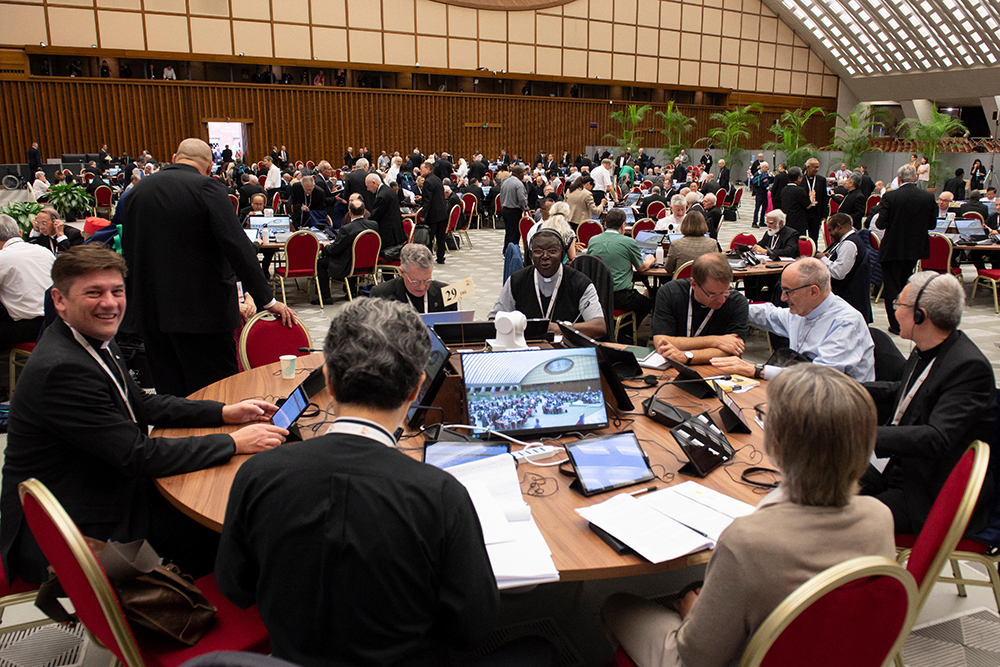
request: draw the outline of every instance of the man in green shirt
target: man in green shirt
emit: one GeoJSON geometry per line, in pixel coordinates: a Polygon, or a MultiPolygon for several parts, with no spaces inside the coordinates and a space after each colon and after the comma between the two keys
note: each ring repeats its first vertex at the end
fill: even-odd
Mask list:
{"type": "Polygon", "coordinates": [[[635,164],[633,160],[629,160],[619,171],[618,178],[620,183],[624,183],[625,187],[631,189],[635,180],[635,171],[634,166],[635,164]]]}
{"type": "MultiPolygon", "coordinates": [[[[623,235],[621,229],[625,221],[625,213],[619,209],[611,209],[605,217],[606,231],[590,239],[586,254],[598,257],[604,262],[611,274],[614,286],[614,310],[633,311],[636,317],[636,329],[653,307],[651,300],[633,288],[633,270],[636,268],[641,271],[648,269],[656,261],[652,254],[642,257],[636,242],[632,237],[623,235]]],[[[631,338],[629,334],[623,334],[622,339],[631,338]]],[[[631,340],[619,340],[618,342],[631,343],[631,340]]]]}

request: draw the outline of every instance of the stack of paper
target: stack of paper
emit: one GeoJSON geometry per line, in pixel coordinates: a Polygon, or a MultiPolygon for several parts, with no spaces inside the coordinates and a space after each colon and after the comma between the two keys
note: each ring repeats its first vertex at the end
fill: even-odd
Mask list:
{"type": "Polygon", "coordinates": [[[707,548],[713,548],[722,532],[735,518],[751,513],[754,508],[750,505],[736,500],[694,482],[686,482],[679,485],[637,497],[622,493],[600,504],[576,509],[577,513],[630,547],[637,553],[653,563],[659,563],[707,548]]]}
{"type": "Polygon", "coordinates": [[[663,356],[654,351],[643,358],[638,360],[640,367],[656,370],[665,370],[669,368],[669,365],[663,356]]]}
{"type": "Polygon", "coordinates": [[[559,574],[552,559],[549,547],[531,516],[530,507],[524,502],[513,456],[501,455],[447,468],[467,489],[479,516],[486,546],[497,583],[500,589],[557,581],[559,574]]]}

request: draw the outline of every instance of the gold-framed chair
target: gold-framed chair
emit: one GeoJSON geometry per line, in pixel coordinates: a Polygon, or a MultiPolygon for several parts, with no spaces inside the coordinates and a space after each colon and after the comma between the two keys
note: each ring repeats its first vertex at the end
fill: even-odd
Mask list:
{"type": "Polygon", "coordinates": [[[352,262],[349,274],[342,279],[332,278],[334,282],[344,283],[349,300],[353,300],[350,284],[351,279],[367,277],[371,277],[373,281],[377,283],[377,275],[378,259],[381,247],[381,240],[377,232],[373,230],[365,230],[355,237],[352,246],[352,262]]]}
{"type": "Polygon", "coordinates": [[[694,261],[695,260],[689,260],[676,268],[672,276],[672,280],[690,278],[694,261]]]}
{"type": "Polygon", "coordinates": [[[35,343],[17,343],[13,345],[9,354],[9,394],[8,399],[13,395],[15,387],[16,376],[18,368],[24,368],[35,346],[35,343]]]}
{"type": "Polygon", "coordinates": [[[279,278],[282,292],[282,301],[287,304],[285,285],[285,279],[293,279],[314,277],[321,309],[323,306],[317,264],[320,254],[321,244],[318,238],[309,230],[299,230],[289,236],[285,241],[283,249],[285,260],[285,265],[276,267],[273,274],[279,278]]]}
{"type": "Polygon", "coordinates": [[[267,311],[263,311],[256,314],[243,326],[238,343],[238,353],[243,369],[247,370],[278,361],[281,356],[287,354],[298,356],[305,356],[299,349],[313,347],[311,336],[301,321],[296,320],[291,327],[286,327],[277,316],[267,311]]]}

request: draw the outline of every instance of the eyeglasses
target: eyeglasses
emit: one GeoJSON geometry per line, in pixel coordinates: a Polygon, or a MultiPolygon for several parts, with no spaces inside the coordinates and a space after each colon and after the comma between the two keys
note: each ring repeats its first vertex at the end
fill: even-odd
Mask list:
{"type": "Polygon", "coordinates": [[[807,284],[799,287],[793,288],[789,288],[781,287],[781,291],[783,295],[788,296],[792,293],[801,289],[808,287],[813,286],[813,284],[807,284]]]}
{"type": "Polygon", "coordinates": [[[531,254],[533,258],[540,258],[544,257],[553,258],[560,256],[562,251],[558,248],[554,249],[545,249],[540,248],[536,249],[532,249],[531,254]]]}
{"type": "Polygon", "coordinates": [[[699,283],[692,281],[694,285],[698,287],[709,299],[713,299],[717,298],[721,296],[728,296],[732,290],[729,288],[720,292],[710,292],[704,289],[699,283]]]}
{"type": "Polygon", "coordinates": [[[403,277],[410,283],[416,286],[421,287],[427,287],[431,285],[433,279],[421,280],[414,280],[405,273],[403,273],[403,277]]]}
{"type": "Polygon", "coordinates": [[[910,304],[896,300],[894,300],[892,304],[893,310],[895,311],[902,307],[913,308],[912,304],[910,304]]]}
{"type": "Polygon", "coordinates": [[[753,408],[755,412],[755,421],[763,430],[766,413],[767,402],[755,405],[753,408]]]}

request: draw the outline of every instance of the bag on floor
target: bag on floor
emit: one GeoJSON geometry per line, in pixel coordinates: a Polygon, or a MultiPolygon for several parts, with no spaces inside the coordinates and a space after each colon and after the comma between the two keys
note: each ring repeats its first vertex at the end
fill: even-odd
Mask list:
{"type": "Polygon", "coordinates": [[[425,245],[430,249],[432,246],[432,236],[429,227],[425,224],[417,224],[413,232],[412,243],[425,245]]]}
{"type": "MultiPolygon", "coordinates": [[[[105,572],[116,594],[125,617],[134,626],[140,626],[156,634],[192,647],[208,632],[217,610],[194,584],[191,579],[172,564],[162,565],[160,557],[146,540],[122,543],[85,538],[105,572]]],[[[35,605],[56,622],[76,622],[76,618],[68,613],[57,598],[66,597],[53,570],[49,566],[50,578],[40,587],[35,605]]]]}

